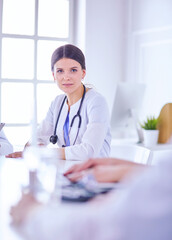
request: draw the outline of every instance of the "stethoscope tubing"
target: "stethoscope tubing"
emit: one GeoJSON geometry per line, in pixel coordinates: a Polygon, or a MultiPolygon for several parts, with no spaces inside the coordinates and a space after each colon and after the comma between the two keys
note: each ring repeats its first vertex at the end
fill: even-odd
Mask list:
{"type": "MultiPolygon", "coordinates": [[[[83,84],[84,90],[83,95],[81,100],[79,108],[76,115],[73,117],[71,122],[69,130],[68,137],[69,138],[70,133],[71,129],[73,126],[75,120],[78,116],[79,120],[77,132],[75,139],[73,143],[73,145],[75,145],[79,132],[81,126],[82,120],[81,114],[80,114],[83,103],[85,96],[86,92],[86,88],[83,84]]],[[[55,126],[54,131],[54,135],[50,137],[50,143],[51,141],[53,144],[57,143],[58,139],[57,134],[56,136],[56,132],[60,116],[61,116],[61,114],[65,101],[67,97],[68,96],[65,96],[62,102],[59,112],[55,126]],[[51,139],[54,138],[56,139],[56,141],[52,141],[51,139]]],[[[65,147],[64,145],[61,147],[65,147]]]]}
{"type": "Polygon", "coordinates": [[[59,120],[62,110],[63,107],[66,99],[68,97],[66,96],[65,96],[61,105],[58,116],[56,122],[54,130],[54,135],[56,135],[57,123],[58,125],[59,120]]]}

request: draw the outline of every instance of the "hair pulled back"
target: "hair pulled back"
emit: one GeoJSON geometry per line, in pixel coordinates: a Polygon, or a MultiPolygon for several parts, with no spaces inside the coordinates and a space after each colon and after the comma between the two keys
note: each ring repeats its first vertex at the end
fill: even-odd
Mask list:
{"type": "Polygon", "coordinates": [[[86,69],[85,62],[85,57],[83,53],[79,48],[75,46],[70,44],[66,44],[66,45],[61,46],[54,51],[51,58],[51,69],[52,73],[54,70],[54,66],[56,62],[63,58],[67,58],[72,59],[78,62],[84,70],[86,69]]]}

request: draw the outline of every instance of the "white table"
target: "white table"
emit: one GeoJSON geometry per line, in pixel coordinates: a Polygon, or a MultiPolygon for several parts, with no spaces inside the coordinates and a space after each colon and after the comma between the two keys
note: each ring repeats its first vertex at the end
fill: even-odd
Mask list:
{"type": "Polygon", "coordinates": [[[27,178],[27,174],[26,169],[22,161],[21,160],[7,159],[5,157],[1,157],[0,160],[0,214],[0,230],[1,228],[0,235],[1,233],[0,239],[5,240],[7,239],[12,240],[19,240],[21,239],[11,228],[10,224],[11,220],[9,215],[10,207],[15,204],[20,197],[20,187],[22,183],[26,183],[27,178]]]}
{"type": "Polygon", "coordinates": [[[165,158],[169,158],[171,155],[171,160],[172,158],[172,144],[158,144],[152,147],[145,147],[144,144],[137,144],[137,143],[136,139],[112,139],[111,146],[111,157],[114,157],[122,159],[129,160],[141,163],[146,163],[150,164],[155,165],[160,161],[161,161],[165,158]]]}
{"type": "MultiPolygon", "coordinates": [[[[21,196],[21,186],[23,185],[27,185],[28,183],[28,171],[25,164],[23,159],[12,159],[6,158],[1,156],[0,159],[0,240],[22,240],[20,236],[13,230],[10,224],[11,220],[9,212],[12,205],[15,205],[20,198],[21,196]]],[[[60,170],[61,172],[78,162],[74,161],[58,160],[60,163],[60,170]]]]}

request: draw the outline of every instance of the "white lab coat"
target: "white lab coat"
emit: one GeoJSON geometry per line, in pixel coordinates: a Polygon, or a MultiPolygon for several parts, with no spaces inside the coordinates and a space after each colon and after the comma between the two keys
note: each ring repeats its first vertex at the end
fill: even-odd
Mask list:
{"type": "Polygon", "coordinates": [[[149,239],[154,240],[172,240],[172,163],[171,159],[168,161],[164,160],[161,166],[154,166],[139,176],[127,187],[120,190],[109,196],[109,200],[94,202],[87,204],[75,205],[77,204],[65,205],[46,205],[37,209],[37,212],[33,212],[22,227],[22,233],[30,240],[56,240],[60,239],[67,240],[141,240],[149,239]]]}
{"type": "MultiPolygon", "coordinates": [[[[109,113],[108,109],[107,104],[103,96],[95,91],[94,89],[90,89],[86,93],[81,110],[82,123],[79,132],[75,145],[73,145],[75,140],[78,128],[78,118],[76,118],[72,127],[69,135],[70,141],[71,146],[65,147],[65,153],[66,159],[84,160],[93,157],[108,157],[110,152],[110,144],[111,140],[110,127],[109,113]]],[[[38,137],[39,141],[45,144],[49,144],[49,140],[50,136],[54,134],[55,126],[61,105],[65,95],[61,95],[56,97],[54,101],[52,102],[48,112],[45,118],[40,125],[38,131],[38,137]]],[[[56,133],[58,137],[57,143],[60,148],[63,145],[65,145],[64,137],[63,128],[68,112],[68,106],[66,101],[62,109],[58,124],[56,133]]],[[[79,108],[81,99],[70,107],[69,118],[69,127],[73,118],[76,114],[79,108]]]]}
{"type": "Polygon", "coordinates": [[[5,135],[5,134],[2,129],[0,132],[0,155],[6,155],[13,152],[13,147],[10,143],[5,135]]]}

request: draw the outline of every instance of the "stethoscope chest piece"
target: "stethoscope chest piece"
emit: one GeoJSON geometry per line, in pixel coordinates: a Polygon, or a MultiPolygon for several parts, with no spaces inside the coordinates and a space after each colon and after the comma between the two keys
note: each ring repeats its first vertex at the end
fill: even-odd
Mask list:
{"type": "Polygon", "coordinates": [[[50,136],[50,141],[51,143],[56,144],[58,139],[58,136],[57,135],[54,135],[50,136]]]}

